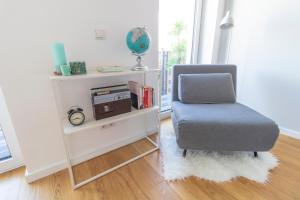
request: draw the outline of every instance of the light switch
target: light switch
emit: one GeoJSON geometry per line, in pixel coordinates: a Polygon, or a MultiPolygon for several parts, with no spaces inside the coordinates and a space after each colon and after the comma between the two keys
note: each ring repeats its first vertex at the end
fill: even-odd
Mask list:
{"type": "Polygon", "coordinates": [[[106,38],[105,30],[100,29],[96,29],[95,32],[95,38],[99,40],[105,40],[106,38]]]}

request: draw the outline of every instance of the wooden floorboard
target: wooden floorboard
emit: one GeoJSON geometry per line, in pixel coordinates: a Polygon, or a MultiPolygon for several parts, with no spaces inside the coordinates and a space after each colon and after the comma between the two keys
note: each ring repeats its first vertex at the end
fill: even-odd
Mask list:
{"type": "MultiPolygon", "coordinates": [[[[168,182],[163,179],[162,158],[159,151],[153,153],[76,190],[72,190],[70,184],[67,170],[64,170],[50,176],[46,177],[31,184],[27,184],[24,177],[25,168],[23,167],[0,175],[0,200],[95,200],[108,200],[112,199],[119,200],[128,200],[135,199],[139,200],[148,199],[161,199],[172,200],[183,199],[194,200],[205,199],[212,200],[226,199],[235,200],[258,199],[270,200],[279,199],[290,200],[288,199],[300,200],[300,141],[281,134],[272,152],[280,159],[280,166],[271,171],[270,181],[265,184],[261,184],[242,178],[238,178],[230,182],[222,183],[216,183],[203,180],[193,177],[178,181],[168,182]]],[[[142,153],[153,147],[147,140],[141,140],[137,142],[104,155],[98,157],[73,167],[76,175],[76,180],[81,181],[138,154],[142,153]]],[[[169,120],[162,122],[162,131],[172,132],[171,122],[169,120]]]]}

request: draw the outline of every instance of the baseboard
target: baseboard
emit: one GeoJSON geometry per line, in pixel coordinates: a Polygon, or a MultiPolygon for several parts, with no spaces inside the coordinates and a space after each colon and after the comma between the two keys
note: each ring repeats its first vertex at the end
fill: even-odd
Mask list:
{"type": "Polygon", "coordinates": [[[24,163],[19,163],[21,164],[18,164],[10,168],[5,169],[1,171],[0,170],[0,174],[2,174],[13,170],[21,167],[25,166],[24,163]]]}
{"type": "MultiPolygon", "coordinates": [[[[145,134],[138,134],[134,136],[123,140],[122,140],[117,143],[92,150],[93,151],[86,152],[77,156],[71,158],[71,161],[72,165],[75,165],[103,154],[112,150],[126,145],[143,138],[145,134]]],[[[67,160],[64,160],[57,162],[45,167],[32,172],[28,172],[26,169],[25,175],[26,181],[29,183],[33,182],[37,180],[50,175],[67,168],[67,160]]],[[[157,132],[157,129],[149,131],[148,130],[149,134],[157,132]]]]}
{"type": "Polygon", "coordinates": [[[296,139],[299,139],[300,141],[300,132],[293,130],[280,126],[281,134],[282,134],[292,137],[296,139]]]}
{"type": "Polygon", "coordinates": [[[31,183],[37,180],[50,175],[57,172],[62,170],[66,168],[67,168],[67,162],[66,160],[62,160],[62,161],[57,162],[50,165],[46,167],[36,170],[32,172],[28,172],[27,169],[25,173],[25,178],[28,183],[31,183]]]}
{"type": "Polygon", "coordinates": [[[162,120],[167,119],[171,117],[171,110],[166,110],[168,111],[161,112],[160,115],[160,120],[162,120]]]}

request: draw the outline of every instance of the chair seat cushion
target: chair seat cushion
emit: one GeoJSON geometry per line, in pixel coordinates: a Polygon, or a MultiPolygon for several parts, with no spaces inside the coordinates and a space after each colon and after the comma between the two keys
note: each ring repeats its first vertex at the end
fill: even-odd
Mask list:
{"type": "Polygon", "coordinates": [[[191,149],[211,150],[230,151],[266,151],[271,149],[276,141],[279,133],[279,129],[275,122],[259,113],[244,105],[238,103],[228,104],[185,104],[178,101],[174,101],[172,107],[173,110],[172,117],[178,145],[182,148],[191,149]]]}

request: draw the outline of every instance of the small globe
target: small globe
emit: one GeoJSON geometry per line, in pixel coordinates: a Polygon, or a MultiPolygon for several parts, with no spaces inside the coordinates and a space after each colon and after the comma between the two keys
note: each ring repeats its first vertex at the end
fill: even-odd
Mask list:
{"type": "Polygon", "coordinates": [[[130,50],[133,54],[140,55],[144,54],[149,48],[151,40],[150,42],[150,38],[149,35],[146,31],[145,28],[137,27],[132,29],[128,32],[126,39],[127,45],[130,50]]]}

